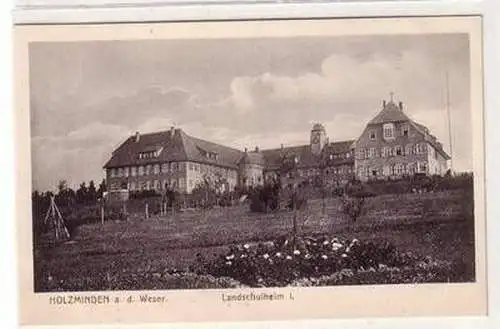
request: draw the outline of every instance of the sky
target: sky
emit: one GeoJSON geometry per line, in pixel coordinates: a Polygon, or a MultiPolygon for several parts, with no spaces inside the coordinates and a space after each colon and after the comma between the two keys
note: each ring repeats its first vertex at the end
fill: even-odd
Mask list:
{"type": "Polygon", "coordinates": [[[331,142],[358,138],[365,125],[381,108],[383,100],[389,100],[392,91],[396,102],[403,101],[406,113],[413,119],[427,126],[449,151],[449,135],[446,111],[446,73],[448,71],[454,167],[458,171],[472,170],[472,135],[470,107],[470,60],[468,35],[464,34],[434,34],[429,35],[397,35],[231,39],[110,41],[35,43],[30,45],[30,95],[33,189],[43,190],[54,189],[60,180],[65,179],[72,187],[89,180],[101,181],[104,177],[103,166],[116,146],[137,131],[144,133],[170,129],[173,125],[194,136],[237,148],[274,148],[308,143],[312,123],[323,123],[331,142]]]}

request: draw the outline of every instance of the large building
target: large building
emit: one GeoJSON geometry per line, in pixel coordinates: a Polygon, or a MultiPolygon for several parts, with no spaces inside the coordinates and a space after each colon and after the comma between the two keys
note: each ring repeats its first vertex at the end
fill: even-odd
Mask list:
{"type": "Polygon", "coordinates": [[[360,137],[356,140],[330,142],[323,125],[315,124],[310,132],[310,143],[302,145],[261,150],[257,147],[252,150],[239,150],[193,137],[187,134],[183,130],[172,128],[167,131],[145,134],[136,133],[125,140],[112,154],[111,159],[104,165],[109,190],[127,189],[131,191],[150,190],[161,191],[167,187],[174,188],[181,192],[189,193],[200,183],[206,180],[217,181],[222,191],[230,191],[237,187],[262,185],[264,182],[279,176],[284,184],[288,184],[286,180],[295,181],[299,178],[323,186],[342,186],[354,177],[362,180],[396,178],[417,173],[443,175],[448,168],[447,162],[450,158],[444,150],[442,146],[426,127],[410,119],[404,111],[402,103],[396,104],[391,98],[390,102],[384,101],[382,109],[366,126],[360,137]]]}
{"type": "Polygon", "coordinates": [[[409,118],[405,112],[402,101],[397,104],[392,100],[386,104],[384,100],[382,110],[367,124],[363,132],[356,142],[355,149],[356,149],[355,168],[357,177],[361,180],[366,180],[392,177],[393,178],[420,173],[431,175],[442,175],[447,171],[448,167],[447,163],[450,157],[444,150],[442,144],[437,141],[436,137],[429,133],[429,129],[409,118]]]}

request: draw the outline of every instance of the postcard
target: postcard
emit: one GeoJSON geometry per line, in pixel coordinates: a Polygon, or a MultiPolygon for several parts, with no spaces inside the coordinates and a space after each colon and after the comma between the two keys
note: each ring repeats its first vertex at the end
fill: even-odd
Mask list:
{"type": "Polygon", "coordinates": [[[482,24],[480,16],[361,19],[319,19],[76,25],[30,25],[14,27],[15,42],[17,187],[16,195],[21,325],[204,322],[417,316],[462,316],[487,314],[483,108],[482,24]]]}

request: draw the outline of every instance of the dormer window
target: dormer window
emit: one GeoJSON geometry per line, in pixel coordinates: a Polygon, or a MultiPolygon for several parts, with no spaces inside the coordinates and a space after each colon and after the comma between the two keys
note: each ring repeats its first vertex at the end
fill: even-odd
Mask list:
{"type": "Polygon", "coordinates": [[[371,141],[375,141],[376,139],[376,134],[375,130],[371,130],[369,133],[369,138],[371,141]]]}
{"type": "Polygon", "coordinates": [[[153,148],[155,149],[148,148],[148,149],[141,151],[138,156],[139,159],[149,159],[158,158],[161,153],[161,150],[162,152],[163,148],[153,148]]]}
{"type": "Polygon", "coordinates": [[[383,125],[383,133],[384,139],[393,139],[394,137],[394,124],[392,123],[387,123],[383,125]]]}

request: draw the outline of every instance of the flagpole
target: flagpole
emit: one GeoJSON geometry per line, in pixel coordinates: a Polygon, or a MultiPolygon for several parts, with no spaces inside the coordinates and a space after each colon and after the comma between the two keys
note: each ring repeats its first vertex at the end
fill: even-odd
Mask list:
{"type": "Polygon", "coordinates": [[[452,136],[451,118],[450,105],[450,98],[449,77],[449,73],[450,72],[446,71],[446,108],[447,114],[448,128],[449,138],[450,166],[450,170],[453,174],[453,148],[452,143],[453,145],[452,136]]]}

